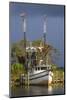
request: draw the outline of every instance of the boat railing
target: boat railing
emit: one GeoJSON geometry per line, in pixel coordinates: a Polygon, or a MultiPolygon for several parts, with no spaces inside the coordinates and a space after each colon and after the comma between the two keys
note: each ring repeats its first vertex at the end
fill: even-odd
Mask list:
{"type": "Polygon", "coordinates": [[[32,68],[32,71],[37,70],[35,71],[44,70],[51,70],[51,65],[47,65],[49,66],[42,64],[44,65],[38,65],[33,67],[35,68],[32,68]]]}

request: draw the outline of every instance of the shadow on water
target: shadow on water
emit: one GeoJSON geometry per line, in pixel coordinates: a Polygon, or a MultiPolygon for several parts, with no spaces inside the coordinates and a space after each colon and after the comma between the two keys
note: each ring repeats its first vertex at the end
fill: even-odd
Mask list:
{"type": "Polygon", "coordinates": [[[62,94],[63,96],[64,92],[64,86],[62,85],[54,85],[56,84],[49,86],[13,86],[11,89],[11,96],[13,97],[17,97],[24,96],[22,97],[29,96],[40,96],[38,95],[42,96],[41,95],[47,96],[45,95],[57,95],[58,93],[58,95],[62,94]]]}

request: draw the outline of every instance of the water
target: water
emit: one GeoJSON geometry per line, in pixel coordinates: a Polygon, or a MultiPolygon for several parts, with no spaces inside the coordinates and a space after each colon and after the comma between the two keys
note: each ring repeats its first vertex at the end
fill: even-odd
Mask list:
{"type": "Polygon", "coordinates": [[[21,97],[30,96],[40,96],[53,95],[63,95],[64,93],[64,86],[57,86],[53,85],[55,86],[48,86],[50,87],[44,86],[28,86],[30,87],[26,86],[22,87],[23,86],[15,86],[11,88],[11,97],[18,97],[23,96],[21,97]]]}

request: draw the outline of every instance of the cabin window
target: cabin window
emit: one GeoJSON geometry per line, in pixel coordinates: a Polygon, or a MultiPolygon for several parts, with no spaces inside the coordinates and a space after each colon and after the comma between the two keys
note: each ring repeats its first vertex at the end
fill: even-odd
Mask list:
{"type": "Polygon", "coordinates": [[[34,69],[37,70],[37,68],[34,69]]]}
{"type": "Polygon", "coordinates": [[[38,69],[39,70],[40,70],[39,66],[38,69]]]}
{"type": "Polygon", "coordinates": [[[48,68],[44,67],[41,67],[41,70],[46,70],[48,68]]]}
{"type": "Polygon", "coordinates": [[[38,67],[36,68],[34,69],[36,70],[40,70],[40,68],[38,67]]]}

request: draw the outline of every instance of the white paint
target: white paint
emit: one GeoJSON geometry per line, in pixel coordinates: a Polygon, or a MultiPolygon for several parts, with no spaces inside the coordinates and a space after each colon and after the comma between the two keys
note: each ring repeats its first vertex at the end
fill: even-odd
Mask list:
{"type": "Polygon", "coordinates": [[[26,32],[26,19],[24,19],[23,26],[23,32],[26,32]]]}
{"type": "Polygon", "coordinates": [[[25,13],[21,13],[20,16],[22,20],[21,19],[22,23],[22,28],[23,30],[21,31],[26,32],[26,13],[24,12],[25,13]]]}
{"type": "Polygon", "coordinates": [[[34,79],[36,80],[31,80],[30,83],[34,84],[38,84],[42,82],[44,82],[44,85],[46,80],[48,83],[49,76],[48,75],[40,78],[34,79]]]}
{"type": "Polygon", "coordinates": [[[44,33],[46,33],[46,19],[47,19],[46,15],[44,15],[44,33]]]}

